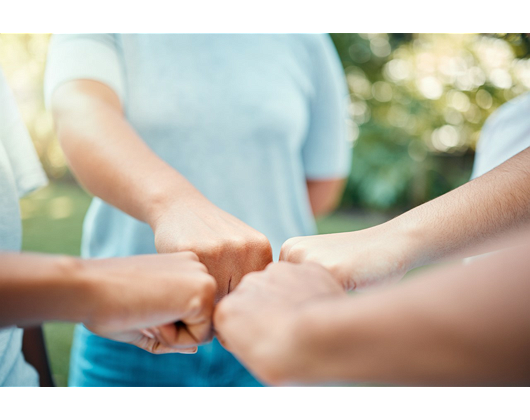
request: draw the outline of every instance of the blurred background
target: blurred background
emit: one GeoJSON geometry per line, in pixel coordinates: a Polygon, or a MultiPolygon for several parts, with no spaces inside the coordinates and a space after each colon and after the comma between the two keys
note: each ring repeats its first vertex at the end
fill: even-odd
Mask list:
{"type": "MultiPolygon", "coordinates": [[[[519,34],[379,34],[331,34],[343,65],[351,97],[350,116],[350,133],[353,144],[352,169],[340,208],[337,212],[319,221],[319,232],[326,233],[360,229],[375,225],[459,186],[469,179],[476,145],[484,122],[500,105],[530,89],[530,41],[519,34]]],[[[0,34],[0,63],[12,88],[43,165],[51,181],[49,186],[21,201],[24,230],[23,250],[79,255],[82,220],[90,202],[90,196],[79,187],[69,171],[53,130],[51,115],[44,108],[42,86],[47,51],[50,34],[0,34]]],[[[73,325],[64,323],[47,323],[44,328],[54,376],[58,385],[66,385],[73,325]]]]}

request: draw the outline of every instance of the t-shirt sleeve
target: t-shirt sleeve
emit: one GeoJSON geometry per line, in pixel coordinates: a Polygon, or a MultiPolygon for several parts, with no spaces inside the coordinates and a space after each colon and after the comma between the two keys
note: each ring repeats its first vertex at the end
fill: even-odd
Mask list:
{"type": "MultiPolygon", "coordinates": [[[[31,192],[46,185],[47,179],[36,152],[27,129],[19,112],[15,98],[9,87],[1,68],[0,69],[0,152],[5,152],[15,183],[20,198],[31,192]]],[[[4,179],[0,179],[0,183],[8,181],[4,179]]]]}
{"type": "Polygon", "coordinates": [[[84,79],[97,81],[107,85],[116,92],[122,104],[124,103],[125,93],[124,72],[121,47],[116,34],[61,34],[52,36],[49,48],[44,86],[45,105],[49,107],[52,94],[62,84],[69,81],[84,79]]]}
{"type": "Polygon", "coordinates": [[[504,104],[491,115],[486,122],[482,130],[476,152],[472,175],[472,179],[476,178],[490,171],[530,146],[530,120],[528,117],[530,114],[530,93],[526,93],[504,104]]]}
{"type": "Polygon", "coordinates": [[[351,162],[351,142],[349,138],[348,121],[347,116],[349,100],[349,96],[344,74],[340,60],[329,35],[318,35],[311,51],[313,86],[314,91],[310,106],[310,120],[308,133],[302,150],[302,154],[306,178],[311,179],[326,179],[346,177],[349,173],[351,162]]]}

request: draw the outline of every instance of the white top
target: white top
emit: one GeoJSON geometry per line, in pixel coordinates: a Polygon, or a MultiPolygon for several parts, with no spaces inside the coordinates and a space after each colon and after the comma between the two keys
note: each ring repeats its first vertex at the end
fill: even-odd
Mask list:
{"type": "Polygon", "coordinates": [[[472,179],[480,176],[493,169],[530,146],[530,93],[525,93],[510,101],[503,105],[489,117],[484,126],[478,143],[472,175],[472,179]]]}
{"type": "MultiPolygon", "coordinates": [[[[22,196],[31,191],[46,184],[47,180],[34,149],[29,135],[18,112],[15,100],[0,68],[0,251],[20,251],[22,234],[18,199],[22,196]]],[[[21,351],[22,335],[22,330],[15,327],[0,329],[0,386],[38,386],[38,376],[35,370],[25,362],[21,351]]]]}

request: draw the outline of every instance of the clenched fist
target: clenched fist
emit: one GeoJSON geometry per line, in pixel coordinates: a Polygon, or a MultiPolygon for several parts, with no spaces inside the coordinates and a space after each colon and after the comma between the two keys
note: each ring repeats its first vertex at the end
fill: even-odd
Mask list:
{"type": "Polygon", "coordinates": [[[280,384],[298,376],[300,371],[306,369],[304,356],[308,350],[304,344],[303,337],[316,326],[304,322],[300,316],[305,308],[311,308],[312,304],[346,296],[344,289],[328,271],[319,265],[310,263],[300,264],[281,263],[271,264],[264,271],[247,275],[236,290],[218,304],[214,313],[214,324],[219,340],[230,351],[259,378],[268,384],[280,384]]]}
{"type": "Polygon", "coordinates": [[[268,239],[261,233],[252,228],[233,216],[216,207],[203,197],[191,197],[169,206],[152,224],[155,237],[155,243],[158,253],[164,253],[182,251],[191,251],[198,255],[201,262],[206,265],[208,271],[217,281],[217,300],[232,291],[239,283],[244,275],[251,272],[263,270],[272,260],[272,250],[268,239]]]}
{"type": "Polygon", "coordinates": [[[291,238],[283,244],[280,255],[280,260],[294,263],[311,262],[320,264],[326,268],[342,283],[346,290],[353,290],[383,283],[394,282],[402,278],[411,267],[409,248],[405,237],[382,224],[368,229],[352,232],[291,238]]]}
{"type": "Polygon", "coordinates": [[[182,252],[162,255],[147,255],[119,258],[81,261],[81,274],[87,281],[88,294],[94,303],[89,317],[84,323],[87,328],[96,334],[115,340],[133,344],[143,349],[156,354],[177,352],[184,353],[195,353],[199,344],[209,341],[212,337],[211,321],[215,298],[216,284],[196,255],[190,252],[182,252]]]}

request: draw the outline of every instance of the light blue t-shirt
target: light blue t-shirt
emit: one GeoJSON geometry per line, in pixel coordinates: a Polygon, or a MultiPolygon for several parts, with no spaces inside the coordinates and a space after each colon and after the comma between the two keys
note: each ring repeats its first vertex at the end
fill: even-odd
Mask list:
{"type": "MultiPolygon", "coordinates": [[[[80,79],[96,80],[110,86],[120,98],[127,120],[154,152],[184,176],[210,201],[267,236],[277,259],[283,241],[294,236],[315,234],[316,228],[307,194],[306,179],[329,179],[346,177],[349,172],[351,153],[347,127],[347,109],[349,97],[340,61],[329,36],[317,34],[264,35],[260,34],[156,34],[85,34],[81,35],[55,35],[50,45],[44,94],[48,103],[55,89],[65,82],[80,79]]],[[[153,233],[148,226],[95,197],[85,219],[81,254],[86,257],[113,257],[156,252],[153,233]]],[[[190,364],[199,359],[207,346],[202,346],[197,355],[185,360],[190,364]]],[[[98,361],[80,362],[88,367],[105,361],[98,355],[98,361]]],[[[96,344],[82,351],[91,352],[96,344]]],[[[166,364],[168,376],[171,370],[166,364]]]]}
{"type": "MultiPolygon", "coordinates": [[[[46,178],[17,108],[16,103],[0,68],[0,253],[8,251],[20,251],[22,235],[19,204],[19,197],[47,183],[46,178]]],[[[15,327],[0,328],[0,386],[38,386],[38,377],[36,371],[25,362],[21,349],[23,330],[15,327]]]]}

